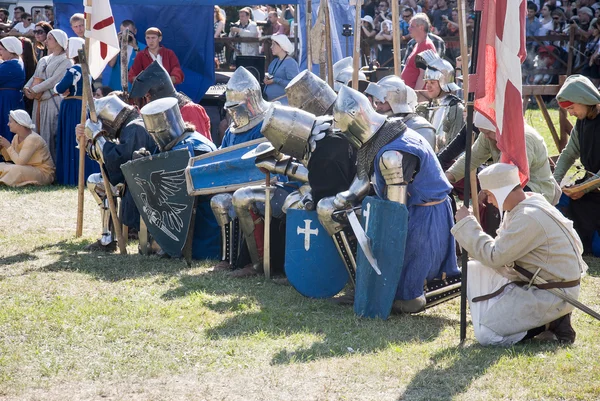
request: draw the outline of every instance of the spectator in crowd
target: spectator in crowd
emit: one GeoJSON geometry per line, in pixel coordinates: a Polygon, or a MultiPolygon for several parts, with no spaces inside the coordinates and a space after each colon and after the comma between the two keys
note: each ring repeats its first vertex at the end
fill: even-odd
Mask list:
{"type": "Polygon", "coordinates": [[[0,163],[0,184],[15,187],[27,185],[49,185],[54,181],[55,169],[47,144],[41,136],[34,132],[35,126],[25,110],[14,110],[9,112],[9,121],[8,125],[11,132],[15,134],[11,142],[0,135],[0,150],[2,155],[7,162],[0,163]]]}
{"type": "MultiPolygon", "coordinates": [[[[214,8],[214,17],[213,15],[214,27],[213,31],[214,33],[214,38],[219,38],[223,35],[226,21],[225,16],[221,12],[219,6],[215,5],[214,8]]],[[[226,64],[226,48],[225,44],[221,43],[215,43],[214,47],[215,49],[214,55],[215,63],[216,68],[220,68],[222,64],[226,64]]]]}
{"type": "Polygon", "coordinates": [[[369,40],[374,38],[377,34],[377,32],[374,28],[373,18],[369,15],[365,15],[361,20],[362,24],[361,25],[361,49],[363,56],[366,60],[365,65],[371,64],[375,61],[373,56],[374,52],[374,49],[369,42],[369,40]]]}
{"type": "Polygon", "coordinates": [[[563,34],[567,25],[566,18],[564,11],[560,8],[556,8],[551,14],[553,22],[553,26],[549,34],[563,34]]]}
{"type": "Polygon", "coordinates": [[[97,99],[104,97],[113,92],[113,89],[107,86],[102,86],[98,88],[97,88],[94,93],[94,98],[97,99]]]}
{"type": "Polygon", "coordinates": [[[80,13],[76,13],[71,16],[70,20],[70,24],[71,28],[77,37],[84,38],[85,28],[85,18],[84,14],[80,13]]]}
{"type": "Polygon", "coordinates": [[[53,6],[49,5],[45,5],[47,6],[44,6],[44,10],[47,21],[53,28],[54,25],[54,13],[53,6]]]}
{"type": "Polygon", "coordinates": [[[374,19],[376,13],[378,4],[377,4],[376,0],[366,0],[363,4],[362,8],[363,16],[369,16],[374,19]]]}
{"type": "Polygon", "coordinates": [[[36,28],[32,21],[32,16],[28,13],[22,13],[21,18],[21,22],[17,23],[9,32],[9,34],[14,35],[20,34],[23,35],[30,34],[36,28]]]}
{"type": "MultiPolygon", "coordinates": [[[[147,47],[142,43],[138,43],[136,38],[137,30],[135,23],[131,20],[124,20],[120,25],[120,29],[119,38],[123,35],[126,29],[129,29],[129,35],[127,47],[128,60],[127,71],[128,71],[133,67],[134,61],[139,51],[143,50],[147,47]]],[[[108,79],[103,79],[103,84],[112,88],[122,88],[121,77],[121,64],[120,55],[118,54],[108,63],[111,68],[110,74],[106,74],[108,79]]],[[[131,90],[131,85],[129,84],[127,89],[131,90]]]]}
{"type": "Polygon", "coordinates": [[[418,13],[422,13],[423,11],[422,6],[418,5],[417,0],[402,0],[402,5],[403,5],[411,10],[411,14],[413,15],[418,13]]]}
{"type": "Polygon", "coordinates": [[[391,20],[392,17],[389,8],[389,4],[387,0],[381,0],[378,5],[375,17],[374,18],[374,26],[377,31],[382,31],[381,24],[384,20],[391,20]]]}
{"type": "Polygon", "coordinates": [[[11,21],[9,19],[9,15],[10,15],[8,10],[4,8],[0,8],[0,33],[3,32],[10,30],[10,29],[12,25],[11,21]]]}
{"type": "Polygon", "coordinates": [[[264,11],[262,6],[258,5],[254,5],[253,7],[252,5],[252,19],[255,21],[266,21],[268,16],[267,12],[264,11]]]}
{"type": "MultiPolygon", "coordinates": [[[[444,14],[442,17],[445,23],[441,30],[440,34],[445,37],[458,37],[459,35],[458,12],[455,8],[452,12],[451,19],[447,18],[444,14]]],[[[460,41],[451,41],[446,44],[446,49],[445,58],[451,62],[454,66],[456,58],[460,56],[460,41]]]]}
{"type": "Polygon", "coordinates": [[[393,46],[390,42],[393,40],[392,33],[392,22],[389,20],[385,20],[380,23],[381,29],[375,36],[375,40],[382,43],[378,44],[378,50],[377,60],[380,66],[385,67],[389,66],[393,66],[394,62],[393,57],[393,51],[392,53],[393,46]]]}
{"type": "Polygon", "coordinates": [[[294,46],[285,35],[276,34],[271,37],[272,43],[271,48],[272,52],[275,57],[268,67],[268,72],[263,81],[265,85],[264,93],[267,100],[272,101],[276,100],[287,106],[287,98],[285,94],[285,88],[290,81],[299,74],[299,69],[298,64],[295,59],[291,57],[294,51],[294,46]]]}
{"type": "Polygon", "coordinates": [[[63,77],[65,72],[72,64],[65,51],[67,47],[68,39],[67,35],[64,31],[57,29],[53,29],[48,33],[46,42],[48,49],[49,55],[43,58],[38,62],[35,73],[25,85],[23,90],[27,98],[34,99],[33,111],[35,124],[40,134],[48,146],[54,161],[56,156],[55,141],[55,137],[58,120],[58,116],[60,105],[62,98],[56,94],[53,90],[55,86],[63,77]]]}
{"type": "Polygon", "coordinates": [[[3,61],[0,65],[0,134],[10,142],[13,136],[7,125],[9,111],[17,109],[24,109],[23,97],[21,91],[25,81],[25,72],[23,66],[19,63],[19,58],[23,51],[21,40],[11,36],[4,38],[0,39],[0,57],[3,61]]]}
{"type": "MultiPolygon", "coordinates": [[[[68,43],[68,57],[72,60],[74,65],[67,69],[62,80],[54,88],[55,92],[63,95],[63,101],[61,102],[56,135],[56,180],[59,185],[77,185],[78,181],[79,159],[79,151],[76,147],[77,143],[74,133],[77,125],[81,120],[83,85],[82,72],[77,51],[83,47],[86,41],[77,37],[71,37],[68,43]]],[[[98,163],[86,156],[85,163],[85,179],[91,174],[100,172],[98,163]]]]}
{"type": "Polygon", "coordinates": [[[588,7],[581,7],[577,9],[577,13],[578,19],[576,19],[577,27],[576,34],[579,34],[586,38],[588,38],[591,34],[590,29],[591,20],[594,15],[593,11],[588,7]]]}
{"type": "Polygon", "coordinates": [[[402,41],[406,41],[410,39],[410,34],[409,30],[410,20],[414,14],[411,7],[405,7],[401,12],[400,28],[401,30],[401,39],[402,41]]]}
{"type": "Polygon", "coordinates": [[[432,50],[443,55],[445,51],[445,44],[443,47],[443,52],[440,53],[431,38],[428,34],[430,27],[429,19],[425,13],[418,13],[411,18],[409,30],[412,38],[408,43],[404,62],[405,67],[402,72],[401,77],[408,86],[416,90],[423,89],[424,84],[422,79],[423,71],[418,68],[415,63],[415,59],[418,54],[426,50],[432,50]]]}
{"type": "Polygon", "coordinates": [[[272,11],[268,13],[268,20],[271,25],[272,29],[272,34],[280,34],[284,35],[286,34],[286,30],[284,25],[278,21],[282,20],[280,18],[275,11],[272,11]]]}
{"type": "Polygon", "coordinates": [[[48,55],[48,50],[46,46],[46,41],[47,35],[52,29],[49,23],[45,22],[38,22],[35,26],[34,32],[35,42],[36,42],[35,47],[36,56],[37,60],[41,60],[41,58],[48,55]]]}
{"type": "Polygon", "coordinates": [[[548,32],[553,30],[553,20],[551,15],[555,8],[553,5],[545,4],[541,9],[539,21],[541,26],[538,30],[537,35],[540,36],[547,36],[548,32]]]}
{"type": "MultiPolygon", "coordinates": [[[[259,33],[258,28],[255,22],[250,20],[250,16],[252,12],[248,6],[240,10],[238,14],[240,19],[236,23],[231,25],[230,32],[230,37],[240,37],[249,38],[251,37],[258,38],[260,34],[259,33]]],[[[255,56],[259,55],[259,42],[254,42],[252,43],[235,43],[235,51],[234,58],[238,55],[244,55],[255,56]]]]}
{"type": "MultiPolygon", "coordinates": [[[[577,185],[593,177],[590,172],[594,174],[600,170],[600,143],[597,139],[600,125],[600,94],[597,89],[588,78],[580,75],[571,75],[565,82],[556,97],[560,107],[566,110],[571,116],[575,116],[577,120],[569,137],[567,145],[561,153],[555,167],[554,176],[557,182],[561,182],[575,161],[579,159],[586,173],[585,177],[575,182],[577,185]]],[[[563,213],[574,222],[574,227],[581,239],[586,253],[592,252],[592,245],[600,246],[600,193],[597,185],[585,190],[571,191],[567,194],[563,187],[563,197],[558,205],[563,207],[563,213]]]]}
{"type": "Polygon", "coordinates": [[[600,20],[595,20],[590,28],[592,34],[586,45],[585,55],[587,59],[584,67],[581,74],[588,77],[597,88],[600,84],[600,68],[599,70],[600,62],[600,20]]]}
{"type": "Polygon", "coordinates": [[[18,6],[14,8],[13,15],[12,26],[11,24],[10,30],[12,30],[17,24],[21,22],[23,12],[25,14],[25,10],[23,6],[18,6]]]}
{"type": "Polygon", "coordinates": [[[526,30],[526,36],[536,36],[541,26],[539,19],[536,16],[538,9],[537,5],[530,0],[527,4],[526,30]]]}
{"type": "MultiPolygon", "coordinates": [[[[38,60],[35,54],[34,44],[29,39],[25,37],[20,38],[23,48],[23,52],[21,58],[23,66],[25,73],[25,82],[29,81],[30,78],[34,75],[37,65],[38,60]]],[[[25,110],[32,116],[33,104],[33,100],[29,99],[25,97],[24,100],[25,106],[25,110]]]]}
{"type": "Polygon", "coordinates": [[[434,28],[434,33],[440,34],[446,25],[448,20],[452,17],[452,10],[448,6],[446,0],[438,0],[437,4],[438,6],[431,14],[432,20],[432,24],[434,28]]]}
{"type": "Polygon", "coordinates": [[[147,48],[139,52],[136,56],[133,65],[129,71],[128,76],[129,83],[132,83],[139,73],[146,69],[155,59],[168,72],[174,85],[181,84],[184,80],[184,74],[180,66],[179,60],[173,51],[165,47],[160,45],[162,38],[162,32],[156,27],[147,28],[145,35],[147,48]]]}

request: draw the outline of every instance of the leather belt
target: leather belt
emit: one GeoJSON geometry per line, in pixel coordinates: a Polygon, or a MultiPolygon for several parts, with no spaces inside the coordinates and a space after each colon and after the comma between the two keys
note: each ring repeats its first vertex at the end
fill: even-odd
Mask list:
{"type": "Polygon", "coordinates": [[[447,199],[440,199],[442,200],[428,202],[423,204],[418,204],[415,206],[432,206],[437,205],[445,201],[447,199]]]}

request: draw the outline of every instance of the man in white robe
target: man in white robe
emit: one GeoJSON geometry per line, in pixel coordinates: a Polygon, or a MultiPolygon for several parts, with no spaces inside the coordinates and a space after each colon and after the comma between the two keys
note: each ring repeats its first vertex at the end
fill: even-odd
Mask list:
{"type": "Polygon", "coordinates": [[[479,175],[482,190],[486,192],[489,201],[499,208],[501,214],[506,211],[495,239],[486,234],[470,211],[463,206],[456,214],[457,223],[451,231],[460,245],[475,259],[468,264],[467,294],[476,338],[483,345],[502,345],[507,346],[549,330],[563,343],[573,343],[576,335],[570,323],[570,316],[573,306],[546,290],[534,286],[524,285],[528,280],[514,269],[522,268],[551,283],[556,288],[575,299],[579,296],[579,279],[588,268],[581,256],[583,247],[571,221],[563,217],[542,195],[524,192],[520,185],[518,170],[515,166],[502,163],[497,163],[481,171],[479,175]]]}

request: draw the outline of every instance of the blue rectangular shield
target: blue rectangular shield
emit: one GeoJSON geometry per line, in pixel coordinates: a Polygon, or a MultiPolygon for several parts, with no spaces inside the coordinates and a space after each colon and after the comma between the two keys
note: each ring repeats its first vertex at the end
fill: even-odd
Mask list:
{"type": "MultiPolygon", "coordinates": [[[[265,137],[240,144],[195,157],[189,160],[189,164],[185,171],[188,194],[193,195],[206,195],[227,192],[232,192],[240,188],[253,185],[265,184],[265,174],[255,166],[255,160],[251,158],[245,160],[241,158],[244,154],[254,149],[261,143],[267,141],[265,137]]],[[[276,175],[272,175],[272,182],[276,182],[276,175]]]]}
{"type": "Polygon", "coordinates": [[[371,249],[382,274],[378,275],[372,267],[361,248],[359,246],[357,254],[356,284],[354,310],[357,315],[362,317],[387,319],[391,311],[403,268],[408,221],[408,211],[405,205],[369,196],[364,199],[362,206],[362,224],[370,243],[371,249]]]}
{"type": "Polygon", "coordinates": [[[338,253],[332,238],[322,226],[319,221],[316,211],[311,211],[292,209],[288,209],[286,221],[285,270],[289,283],[302,295],[313,298],[329,298],[340,292],[348,281],[348,273],[343,262],[338,253]]]}

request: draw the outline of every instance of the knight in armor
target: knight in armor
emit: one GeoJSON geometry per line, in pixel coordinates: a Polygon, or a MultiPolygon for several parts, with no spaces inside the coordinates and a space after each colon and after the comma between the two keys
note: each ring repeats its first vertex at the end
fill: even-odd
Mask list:
{"type": "MultiPolygon", "coordinates": [[[[124,186],[125,182],[120,166],[133,158],[135,152],[142,148],[154,154],[158,148],[155,142],[146,129],[139,113],[134,107],[127,104],[114,93],[103,98],[94,100],[99,122],[95,123],[88,119],[85,125],[77,124],[76,133],[79,141],[83,140],[87,144],[86,149],[89,156],[95,160],[102,161],[111,186],[110,192],[112,196],[121,195],[120,219],[123,224],[139,229],[139,215],[131,194],[124,186]]],[[[100,208],[102,219],[102,236],[98,241],[87,246],[85,250],[93,250],[112,251],[116,250],[116,241],[110,227],[110,213],[108,207],[107,190],[104,186],[101,173],[89,175],[87,182],[87,186],[100,208]]]]}
{"type": "MultiPolygon", "coordinates": [[[[256,78],[244,67],[238,67],[227,83],[225,108],[233,121],[226,131],[220,149],[222,149],[263,137],[261,131],[264,116],[269,106],[268,102],[263,99],[260,85],[256,78]]],[[[222,257],[220,262],[214,267],[213,271],[229,270],[236,264],[238,257],[236,242],[236,220],[233,204],[233,195],[229,193],[224,193],[212,196],[211,207],[221,229],[222,237],[222,257]]]]}
{"type": "MultiPolygon", "coordinates": [[[[354,69],[353,68],[353,61],[352,57],[347,57],[340,60],[333,65],[333,70],[334,90],[337,94],[341,87],[348,85],[349,82],[351,82],[354,69]]],[[[358,76],[359,82],[366,83],[367,81],[366,75],[361,71],[359,69],[358,76]]]]}
{"type": "Polygon", "coordinates": [[[464,123],[463,110],[464,112],[464,106],[461,100],[454,93],[461,88],[454,81],[455,73],[454,69],[449,62],[441,58],[433,50],[427,50],[418,54],[416,58],[416,64],[418,68],[425,70],[423,79],[425,83],[427,95],[430,100],[424,108],[419,107],[419,111],[425,116],[434,127],[436,131],[436,145],[433,150],[438,151],[445,147],[460,131],[463,127],[464,123]]]}
{"type": "Polygon", "coordinates": [[[188,123],[193,125],[196,131],[212,141],[211,133],[210,120],[204,108],[200,105],[195,103],[186,95],[182,92],[177,92],[167,71],[156,61],[154,61],[136,77],[131,88],[130,96],[133,98],[145,98],[148,102],[167,97],[172,97],[177,98],[183,120],[188,123]]]}
{"type": "Polygon", "coordinates": [[[416,113],[417,101],[417,96],[414,90],[405,84],[401,78],[392,75],[381,78],[377,83],[370,82],[364,94],[372,97],[375,108],[378,113],[391,117],[398,117],[402,118],[407,127],[422,135],[434,150],[436,146],[436,131],[429,121],[416,113]]]}
{"type": "MultiPolygon", "coordinates": [[[[455,244],[450,232],[454,222],[449,196],[452,187],[446,178],[434,153],[423,137],[412,130],[399,118],[390,118],[376,113],[366,96],[348,87],[342,87],[334,106],[334,118],[338,127],[354,147],[359,149],[357,157],[357,179],[367,183],[372,180],[377,197],[394,202],[406,204],[409,214],[404,262],[394,304],[394,311],[414,313],[425,309],[426,301],[424,287],[424,282],[460,274],[456,262],[455,244]]],[[[351,189],[337,194],[332,203],[337,210],[344,210],[357,205],[367,192],[351,189]]],[[[319,201],[318,208],[323,209],[326,198],[319,201]]]]}
{"type": "MultiPolygon", "coordinates": [[[[183,120],[178,98],[172,97],[164,97],[149,103],[140,110],[146,128],[162,152],[184,148],[188,149],[193,156],[197,156],[217,150],[215,145],[207,138],[199,133],[192,124],[187,123],[183,120]]],[[[213,259],[218,257],[220,232],[217,222],[210,206],[210,196],[198,196],[195,217],[192,248],[192,259],[213,259]]]]}

